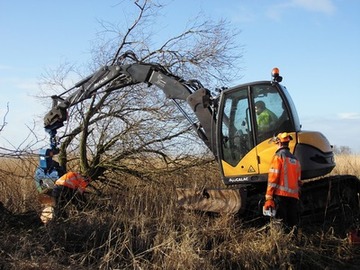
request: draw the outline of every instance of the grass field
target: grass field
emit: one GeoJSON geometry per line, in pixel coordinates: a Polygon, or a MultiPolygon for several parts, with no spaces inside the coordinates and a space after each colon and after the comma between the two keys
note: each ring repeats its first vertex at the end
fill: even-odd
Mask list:
{"type": "MultiPolygon", "coordinates": [[[[126,175],[117,177],[121,184],[118,189],[108,189],[104,196],[92,196],[91,202],[85,211],[79,212],[72,210],[70,218],[61,222],[51,222],[43,226],[36,217],[40,210],[40,206],[32,177],[36,165],[31,159],[23,160],[3,159],[0,165],[0,201],[4,206],[0,215],[0,269],[170,269],[357,269],[360,262],[360,247],[350,243],[346,237],[336,235],[332,229],[321,230],[321,226],[310,233],[304,232],[297,237],[283,232],[275,221],[257,226],[251,226],[236,216],[220,216],[181,210],[176,206],[175,188],[185,183],[198,186],[220,184],[216,165],[208,165],[170,174],[158,176],[155,181],[142,181],[126,175]]],[[[348,174],[360,176],[360,156],[336,156],[337,166],[332,174],[348,174]]]]}

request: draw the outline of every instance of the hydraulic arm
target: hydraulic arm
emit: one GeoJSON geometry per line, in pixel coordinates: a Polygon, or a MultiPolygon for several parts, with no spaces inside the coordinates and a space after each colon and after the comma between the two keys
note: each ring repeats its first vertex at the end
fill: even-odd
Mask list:
{"type": "MultiPolygon", "coordinates": [[[[67,109],[97,94],[104,92],[109,92],[140,83],[148,83],[149,85],[155,85],[163,91],[167,98],[172,99],[177,107],[190,123],[200,137],[213,153],[217,156],[215,136],[215,122],[216,116],[214,107],[210,105],[214,99],[208,90],[204,88],[200,82],[196,80],[186,81],[174,75],[163,66],[156,64],[142,63],[136,62],[132,64],[117,64],[103,67],[93,74],[80,81],[72,88],[58,96],[52,96],[53,102],[51,110],[46,115],[44,119],[44,125],[45,129],[50,135],[50,142],[51,148],[56,152],[58,143],[56,139],[57,129],[63,126],[67,118],[67,109]],[[186,101],[194,112],[200,123],[194,123],[178,101],[186,101]],[[68,92],[72,93],[66,97],[61,97],[68,92]]],[[[125,54],[121,59],[127,58],[125,54]]]]}

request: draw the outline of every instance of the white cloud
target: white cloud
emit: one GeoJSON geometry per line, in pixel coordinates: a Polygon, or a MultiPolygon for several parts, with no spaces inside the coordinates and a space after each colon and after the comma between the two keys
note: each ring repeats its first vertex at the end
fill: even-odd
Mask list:
{"type": "Polygon", "coordinates": [[[241,6],[239,6],[231,12],[233,12],[232,20],[235,22],[241,23],[245,22],[251,22],[255,20],[256,20],[256,16],[254,12],[250,9],[247,7],[241,6]]]}
{"type": "Polygon", "coordinates": [[[290,9],[301,9],[306,10],[311,12],[324,13],[322,14],[332,15],[336,10],[336,8],[332,1],[333,0],[290,0],[292,1],[287,1],[279,4],[277,5],[273,5],[269,8],[267,12],[267,16],[275,20],[280,20],[280,19],[284,13],[285,13],[290,9]]]}
{"type": "Polygon", "coordinates": [[[328,14],[330,15],[334,13],[336,9],[334,3],[333,5],[332,0],[292,0],[291,4],[295,7],[298,7],[303,8],[310,11],[318,12],[328,14]]]}
{"type": "Polygon", "coordinates": [[[360,119],[360,113],[354,112],[346,112],[344,113],[339,113],[338,116],[340,119],[346,119],[353,120],[360,119]]]}

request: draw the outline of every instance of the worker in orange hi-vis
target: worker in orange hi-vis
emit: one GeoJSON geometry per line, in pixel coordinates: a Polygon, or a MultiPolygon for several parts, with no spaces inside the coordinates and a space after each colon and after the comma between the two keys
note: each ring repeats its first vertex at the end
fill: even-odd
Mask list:
{"type": "Polygon", "coordinates": [[[289,143],[292,139],[291,135],[285,132],[279,134],[275,139],[275,143],[278,144],[278,148],[272,160],[268,175],[268,183],[265,198],[264,210],[267,210],[271,208],[276,209],[275,218],[282,220],[286,230],[291,230],[294,226],[297,227],[299,222],[299,209],[298,205],[301,182],[301,167],[300,163],[294,155],[290,152],[289,143]]]}
{"type": "Polygon", "coordinates": [[[86,203],[86,199],[84,195],[85,189],[89,185],[90,179],[89,177],[85,177],[75,172],[68,172],[55,181],[55,186],[52,192],[52,196],[55,200],[55,204],[54,215],[55,219],[60,218],[66,219],[68,215],[65,208],[70,203],[76,206],[77,210],[82,210],[86,203]]]}

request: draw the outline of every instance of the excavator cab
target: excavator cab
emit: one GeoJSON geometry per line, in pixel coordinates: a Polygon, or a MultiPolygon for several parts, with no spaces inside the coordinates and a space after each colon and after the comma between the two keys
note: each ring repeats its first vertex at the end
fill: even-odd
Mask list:
{"type": "Polygon", "coordinates": [[[302,164],[303,179],[321,176],[331,171],[335,165],[331,146],[325,137],[320,132],[303,132],[295,106],[286,88],[276,81],[260,81],[242,85],[223,91],[220,100],[217,127],[218,154],[224,183],[228,185],[234,184],[267,182],[267,175],[271,160],[278,146],[272,142],[272,138],[281,132],[289,132],[294,139],[289,146],[291,151],[298,157],[302,164]]]}

